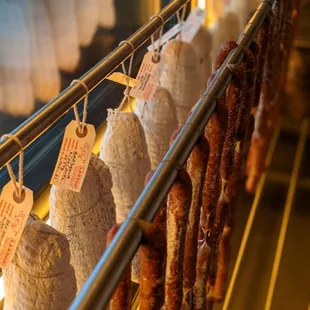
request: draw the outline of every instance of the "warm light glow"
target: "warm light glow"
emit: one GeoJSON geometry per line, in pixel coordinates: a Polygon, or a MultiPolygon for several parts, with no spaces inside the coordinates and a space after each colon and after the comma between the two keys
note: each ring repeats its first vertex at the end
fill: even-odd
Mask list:
{"type": "Polygon", "coordinates": [[[206,0],[198,0],[198,6],[203,9],[206,9],[206,0]]]}
{"type": "Polygon", "coordinates": [[[0,300],[3,300],[5,294],[4,291],[4,284],[3,277],[4,276],[0,277],[0,300]]]}
{"type": "MultiPolygon", "coordinates": [[[[46,218],[46,213],[49,208],[49,196],[50,186],[48,186],[36,199],[35,203],[34,208],[35,213],[42,219],[42,218],[46,218]]],[[[97,129],[96,136],[96,140],[93,149],[93,153],[98,154],[99,154],[101,141],[106,130],[106,121],[97,129]]],[[[3,276],[0,276],[0,301],[2,301],[3,300],[5,295],[4,290],[4,285],[3,276]]],[[[128,112],[135,108],[135,101],[134,98],[131,102],[131,109],[129,104],[127,103],[123,106],[122,111],[127,112],[128,112]]],[[[51,225],[49,217],[46,222],[46,224],[51,225]]]]}

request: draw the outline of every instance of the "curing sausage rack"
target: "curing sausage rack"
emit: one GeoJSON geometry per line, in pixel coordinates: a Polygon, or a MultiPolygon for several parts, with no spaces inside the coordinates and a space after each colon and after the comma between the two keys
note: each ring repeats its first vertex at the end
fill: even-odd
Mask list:
{"type": "MultiPolygon", "coordinates": [[[[261,2],[255,13],[237,40],[239,46],[231,52],[220,69],[216,73],[215,77],[198,102],[182,130],[158,167],[154,175],[139,197],[119,231],[103,255],[79,294],[73,302],[70,309],[103,309],[108,303],[122,275],[138,248],[143,234],[136,223],[130,218],[138,218],[151,222],[156,215],[164,198],[167,194],[176,177],[178,168],[184,164],[193,148],[202,130],[203,130],[215,109],[216,102],[224,93],[231,79],[231,73],[226,65],[240,63],[243,57],[243,48],[247,48],[256,34],[270,10],[274,1],[266,0],[261,2]]],[[[94,67],[82,76],[80,80],[85,83],[90,91],[99,84],[137,49],[157,30],[190,0],[174,0],[148,22],[94,67]]],[[[19,138],[24,148],[28,146],[46,131],[84,97],[85,93],[84,87],[76,83],[66,89],[52,101],[46,105],[11,133],[19,138]]],[[[224,306],[228,304],[243,254],[250,228],[252,224],[260,195],[267,175],[264,174],[260,182],[242,242],[241,247],[224,306]]],[[[0,142],[0,168],[17,156],[19,152],[18,146],[11,139],[6,139],[0,142]]],[[[291,179],[292,187],[297,182],[291,179]]],[[[292,191],[290,186],[288,201],[292,191]]]]}

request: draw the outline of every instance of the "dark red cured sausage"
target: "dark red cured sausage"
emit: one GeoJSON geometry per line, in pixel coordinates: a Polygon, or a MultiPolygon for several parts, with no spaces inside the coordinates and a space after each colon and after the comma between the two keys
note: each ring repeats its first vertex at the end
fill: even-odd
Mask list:
{"type": "Polygon", "coordinates": [[[186,234],[185,249],[184,264],[183,287],[184,295],[194,286],[196,275],[197,248],[200,214],[202,195],[202,186],[204,182],[205,175],[209,154],[209,145],[204,135],[201,135],[198,140],[190,156],[187,161],[187,171],[191,179],[192,185],[192,198],[186,234]]]}
{"type": "MultiPolygon", "coordinates": [[[[219,171],[222,151],[226,133],[227,121],[227,111],[225,97],[224,97],[217,102],[216,108],[207,125],[205,128],[205,136],[207,139],[210,147],[210,151],[205,180],[203,187],[202,204],[200,222],[200,226],[203,232],[198,239],[204,239],[203,233],[205,235],[212,225],[215,214],[215,209],[220,193],[219,180],[219,171]]],[[[214,73],[209,80],[209,84],[214,77],[214,73]]]]}
{"type": "Polygon", "coordinates": [[[207,243],[206,238],[200,242],[198,249],[197,258],[196,281],[193,290],[193,310],[206,310],[206,292],[208,276],[208,265],[210,250],[210,248],[207,243]]]}
{"type": "Polygon", "coordinates": [[[226,94],[226,103],[228,111],[228,115],[226,135],[223,147],[223,152],[221,160],[220,171],[222,179],[226,180],[228,181],[231,174],[232,173],[234,156],[237,126],[239,115],[239,105],[242,100],[245,100],[242,97],[244,89],[244,84],[246,83],[244,69],[242,65],[230,65],[229,67],[232,73],[232,79],[227,89],[226,94]]]}
{"type": "Polygon", "coordinates": [[[141,310],[156,310],[161,308],[164,303],[164,299],[166,259],[166,239],[161,229],[153,223],[152,224],[144,221],[138,220],[138,223],[143,232],[143,239],[140,247],[141,261],[140,283],[139,292],[139,302],[141,310]]]}
{"type": "MultiPolygon", "coordinates": [[[[166,232],[166,225],[167,225],[166,221],[167,215],[166,216],[167,210],[167,199],[165,199],[162,203],[162,205],[155,218],[153,222],[156,226],[160,228],[166,237],[167,230],[166,232]]],[[[152,170],[146,175],[145,182],[145,186],[146,186],[152,177],[156,170],[152,170]]]]}
{"type": "Polygon", "coordinates": [[[215,68],[216,70],[220,68],[229,54],[234,48],[238,47],[238,44],[234,41],[229,41],[225,42],[218,52],[216,58],[215,68]]]}
{"type": "Polygon", "coordinates": [[[178,172],[178,175],[169,193],[167,201],[167,262],[165,288],[165,309],[181,309],[183,298],[183,276],[184,254],[186,231],[192,195],[191,181],[185,169],[181,168],[178,172]]]}
{"type": "MultiPolygon", "coordinates": [[[[131,309],[131,263],[127,268],[127,270],[124,275],[110,302],[110,310],[127,310],[131,309]]],[[[121,225],[122,224],[115,224],[110,230],[107,236],[107,245],[109,245],[119,229],[121,225]]]]}

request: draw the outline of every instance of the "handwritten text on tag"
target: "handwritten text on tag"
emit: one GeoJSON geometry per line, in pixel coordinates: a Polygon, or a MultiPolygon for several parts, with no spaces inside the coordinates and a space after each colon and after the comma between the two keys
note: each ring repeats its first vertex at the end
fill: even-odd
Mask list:
{"type": "MultiPolygon", "coordinates": [[[[172,38],[175,36],[181,31],[183,24],[177,24],[171,28],[164,34],[162,36],[160,40],[159,39],[154,42],[155,49],[159,49],[157,48],[161,46],[163,45],[167,42],[172,38]],[[159,45],[160,43],[160,46],[159,45]]],[[[153,44],[149,46],[146,48],[150,51],[153,51],[153,44]]]]}
{"type": "Polygon", "coordinates": [[[20,199],[16,196],[14,184],[11,180],[9,183],[5,185],[2,191],[0,198],[0,267],[4,268],[8,266],[14,257],[15,252],[19,243],[21,237],[25,226],[27,222],[28,217],[33,205],[33,192],[29,189],[24,187],[22,195],[20,199]]]}
{"type": "Polygon", "coordinates": [[[117,83],[122,84],[126,86],[127,86],[127,80],[129,84],[129,87],[133,87],[138,85],[139,83],[140,82],[136,79],[130,77],[120,72],[115,72],[106,78],[107,79],[117,83]]]}
{"type": "Polygon", "coordinates": [[[193,10],[192,10],[185,22],[183,28],[182,26],[182,31],[181,38],[183,42],[188,42],[188,43],[192,42],[192,41],[197,33],[205,17],[205,11],[197,7],[193,10]]]}
{"type": "Polygon", "coordinates": [[[130,96],[146,101],[150,101],[153,97],[157,87],[160,73],[160,54],[157,63],[154,59],[154,52],[147,52],[144,57],[138,73],[137,78],[140,82],[139,85],[131,89],[130,96]]]}
{"type": "Polygon", "coordinates": [[[77,122],[72,120],[66,128],[60,151],[54,171],[52,178],[50,183],[59,187],[77,192],[79,192],[82,186],[85,177],[96,136],[94,125],[87,124],[84,128],[84,134],[79,134],[77,122]]]}

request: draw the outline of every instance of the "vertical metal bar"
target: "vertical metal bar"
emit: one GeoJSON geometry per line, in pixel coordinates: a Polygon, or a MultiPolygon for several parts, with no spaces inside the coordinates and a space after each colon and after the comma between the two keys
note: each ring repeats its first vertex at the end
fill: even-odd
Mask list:
{"type": "MultiPolygon", "coordinates": [[[[228,84],[231,79],[231,72],[224,66],[227,64],[233,64],[240,63],[243,56],[243,52],[242,48],[237,48],[231,52],[224,64],[218,71],[213,81],[195,107],[191,115],[178,136],[169,150],[145,189],[143,191],[130,212],[127,219],[121,226],[118,232],[100,260],[78,295],[70,307],[71,310],[76,309],[102,309],[106,307],[126,268],[130,262],[137,250],[141,241],[142,233],[134,221],[129,220],[132,218],[138,218],[151,222],[156,215],[160,207],[162,201],[166,196],[174,181],[177,174],[178,167],[184,164],[195,144],[201,132],[205,127],[215,108],[215,100],[223,95],[228,84]]],[[[244,47],[248,47],[268,13],[274,0],[262,2],[246,28],[239,38],[238,43],[244,47]]]]}
{"type": "MultiPolygon", "coordinates": [[[[239,272],[242,260],[244,256],[245,251],[248,240],[253,224],[257,209],[263,190],[266,180],[267,175],[267,171],[265,171],[262,175],[259,182],[257,187],[255,196],[245,228],[236,260],[231,278],[226,294],[222,310],[228,310],[228,308],[237,277],[239,272]]],[[[281,123],[279,123],[276,128],[272,139],[269,147],[266,159],[266,170],[267,170],[269,165],[270,165],[273,155],[278,139],[281,127],[281,123]]]]}
{"type": "Polygon", "coordinates": [[[274,293],[276,282],[278,276],[281,259],[288,226],[291,212],[293,206],[293,202],[298,178],[304,150],[307,139],[308,126],[309,124],[308,120],[304,120],[301,126],[299,140],[297,148],[290,182],[286,201],[280,230],[279,235],[275,256],[270,279],[266,301],[264,310],[270,310],[274,293]]]}

